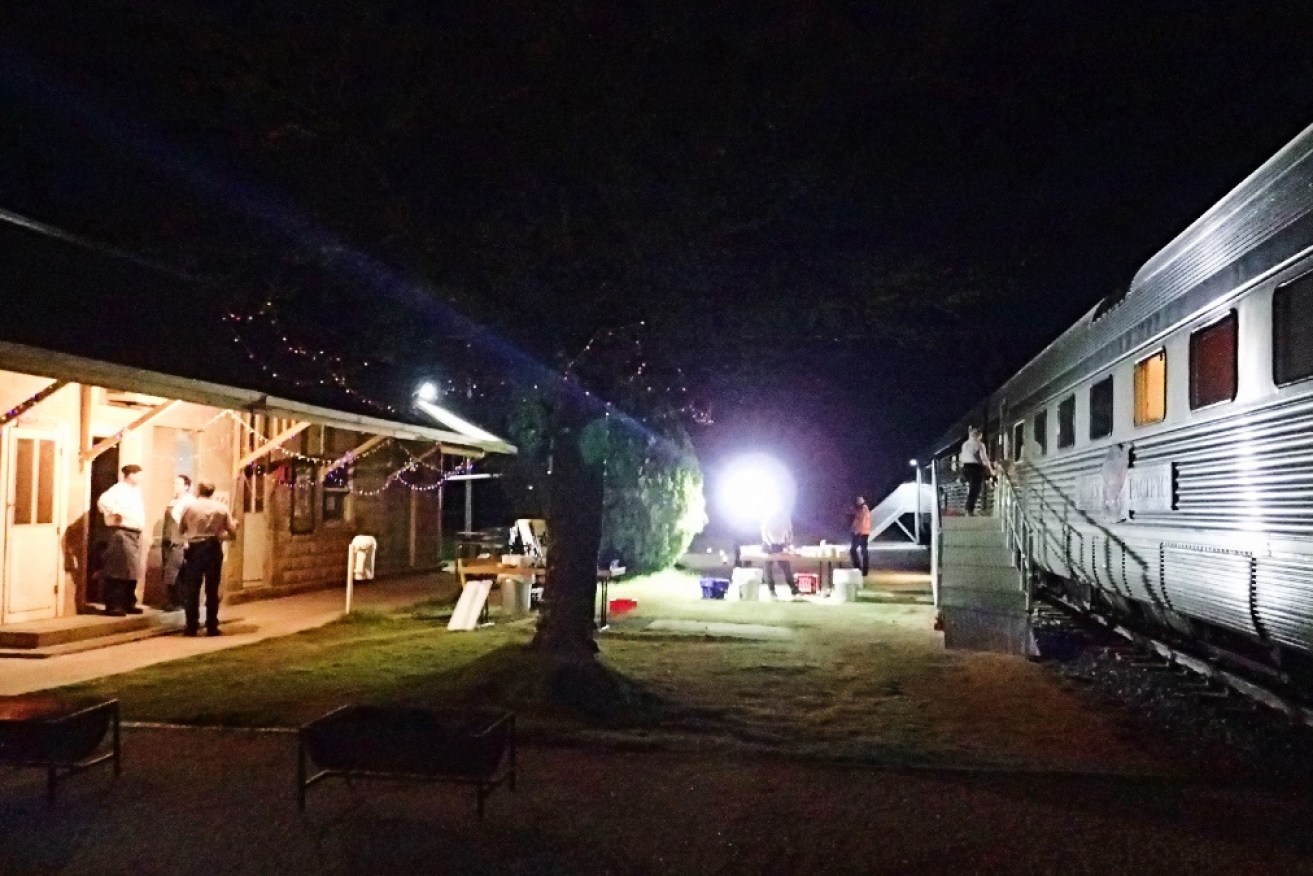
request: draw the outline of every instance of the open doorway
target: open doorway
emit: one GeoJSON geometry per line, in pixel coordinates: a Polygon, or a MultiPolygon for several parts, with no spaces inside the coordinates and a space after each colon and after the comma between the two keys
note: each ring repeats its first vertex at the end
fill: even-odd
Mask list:
{"type": "MultiPolygon", "coordinates": [[[[85,589],[84,597],[79,603],[84,606],[93,603],[103,604],[103,559],[108,539],[108,533],[103,517],[97,509],[97,502],[102,493],[114,485],[119,479],[119,448],[115,446],[104,451],[92,461],[90,475],[90,497],[87,511],[88,529],[85,589]]],[[[104,439],[96,437],[93,444],[104,439]]]]}

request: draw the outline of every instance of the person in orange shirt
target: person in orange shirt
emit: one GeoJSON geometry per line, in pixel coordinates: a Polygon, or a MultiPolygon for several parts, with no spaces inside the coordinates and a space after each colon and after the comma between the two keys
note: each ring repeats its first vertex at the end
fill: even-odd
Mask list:
{"type": "Polygon", "coordinates": [[[867,574],[869,569],[868,544],[871,531],[871,512],[865,501],[864,497],[858,495],[851,519],[851,542],[850,555],[854,568],[860,569],[864,578],[867,574]]]}

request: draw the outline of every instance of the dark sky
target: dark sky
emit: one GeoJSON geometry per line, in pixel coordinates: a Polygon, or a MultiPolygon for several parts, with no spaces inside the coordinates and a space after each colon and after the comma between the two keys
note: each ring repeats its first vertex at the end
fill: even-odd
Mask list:
{"type": "MultiPolygon", "coordinates": [[[[841,525],[838,505],[849,492],[882,493],[920,447],[1075,319],[1313,119],[1313,36],[1302,4],[1165,2],[689,3],[359,3],[291,4],[9,0],[0,7],[0,205],[208,278],[236,260],[233,305],[247,307],[269,285],[305,287],[292,312],[298,337],[339,339],[374,315],[354,297],[355,271],[301,268],[329,251],[350,253],[358,273],[422,279],[433,294],[540,360],[578,345],[596,326],[641,315],[669,316],[663,342],[683,349],[717,422],[694,432],[710,472],[738,448],[772,448],[799,473],[803,518],[823,528],[841,525]],[[716,379],[721,345],[763,363],[748,379],[716,379]],[[778,312],[832,315],[817,332],[796,331],[778,312]]],[[[94,267],[9,229],[3,232],[5,300],[25,301],[1,332],[193,373],[232,353],[197,357],[197,337],[233,346],[216,317],[230,294],[98,256],[94,267]]],[[[403,305],[380,293],[396,320],[414,324],[403,305]]]]}

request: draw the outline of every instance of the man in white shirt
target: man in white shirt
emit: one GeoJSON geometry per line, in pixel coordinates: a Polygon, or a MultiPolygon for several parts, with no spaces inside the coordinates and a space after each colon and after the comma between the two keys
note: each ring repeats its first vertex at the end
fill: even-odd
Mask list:
{"type": "Polygon", "coordinates": [[[143,613],[137,605],[136,589],[141,567],[141,535],[146,523],[143,497],[139,485],[141,466],[130,464],[122,467],[120,481],[100,495],[97,505],[108,531],[108,542],[104,556],[104,600],[106,614],[113,616],[143,613]]]}
{"type": "Polygon", "coordinates": [[[166,509],[163,521],[161,548],[162,583],[166,593],[164,611],[177,611],[183,607],[180,585],[180,575],[183,564],[186,542],[178,532],[183,512],[192,500],[191,479],[185,474],[175,476],[173,497],[166,509]]]}
{"type": "MultiPolygon", "coordinates": [[[[792,526],[789,513],[781,507],[767,512],[763,518],[761,531],[762,549],[768,555],[784,553],[793,542],[792,526]]],[[[798,589],[795,583],[790,562],[783,560],[772,560],[768,558],[765,562],[765,573],[766,583],[775,597],[774,566],[778,565],[792,594],[798,596],[798,589]]]]}
{"type": "Polygon", "coordinates": [[[992,474],[992,466],[979,428],[972,426],[969,430],[968,439],[963,442],[959,456],[963,475],[968,485],[968,492],[966,500],[966,514],[973,517],[986,473],[992,474]]]}
{"type": "Polygon", "coordinates": [[[205,591],[207,636],[220,636],[218,616],[220,581],[224,556],[222,542],[236,536],[237,525],[227,506],[212,498],[215,490],[214,483],[200,482],[196,485],[196,496],[184,510],[179,527],[180,536],[187,541],[184,564],[181,577],[185,612],[185,636],[197,636],[199,625],[199,600],[202,583],[205,591]]]}

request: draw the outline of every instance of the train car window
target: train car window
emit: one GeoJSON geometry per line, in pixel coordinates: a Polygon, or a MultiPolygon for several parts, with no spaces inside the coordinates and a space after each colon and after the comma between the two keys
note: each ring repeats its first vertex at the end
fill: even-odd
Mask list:
{"type": "Polygon", "coordinates": [[[1075,395],[1068,397],[1060,402],[1058,408],[1058,448],[1065,448],[1074,445],[1075,441],[1075,395]]]}
{"type": "Polygon", "coordinates": [[[1134,373],[1134,425],[1138,427],[1161,422],[1166,418],[1166,350],[1160,350],[1152,355],[1136,363],[1134,373]]]}
{"type": "Polygon", "coordinates": [[[1237,316],[1234,310],[1223,318],[1191,334],[1190,341],[1190,408],[1195,409],[1218,403],[1230,401],[1235,398],[1237,382],[1237,316]]]}
{"type": "Polygon", "coordinates": [[[1104,379],[1093,385],[1090,390],[1090,412],[1089,435],[1092,440],[1102,438],[1111,434],[1113,430],[1114,392],[1114,377],[1110,375],[1104,379]]]}
{"type": "Polygon", "coordinates": [[[1274,293],[1272,307],[1274,355],[1274,380],[1277,385],[1285,385],[1313,377],[1313,274],[1307,274],[1277,288],[1274,293]]]}
{"type": "Polygon", "coordinates": [[[1025,433],[1024,422],[1018,422],[1013,426],[1012,443],[1012,457],[1014,461],[1020,461],[1023,455],[1024,437],[1025,433]]]}
{"type": "Polygon", "coordinates": [[[1033,425],[1033,433],[1034,441],[1038,448],[1041,455],[1047,452],[1047,409],[1043,409],[1036,414],[1033,425]]]}

